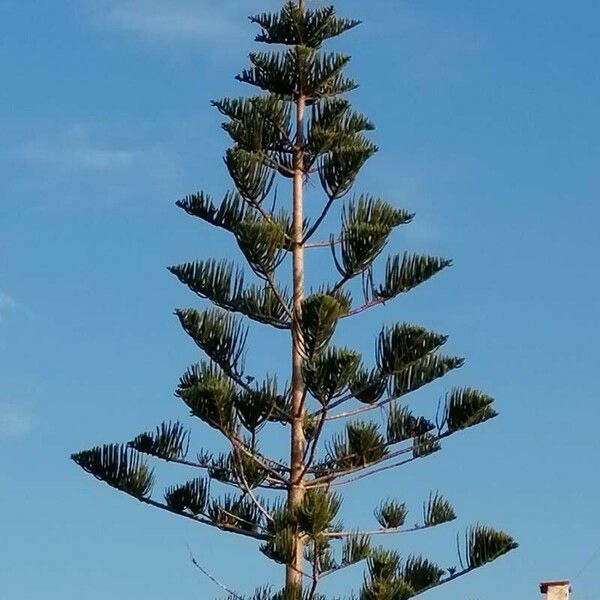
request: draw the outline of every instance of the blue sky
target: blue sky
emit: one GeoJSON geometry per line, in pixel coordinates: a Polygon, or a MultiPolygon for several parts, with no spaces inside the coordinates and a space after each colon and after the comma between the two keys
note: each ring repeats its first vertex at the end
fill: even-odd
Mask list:
{"type": "MultiPolygon", "coordinates": [[[[208,598],[222,594],[188,562],[187,543],[207,571],[242,593],[267,581],[279,583],[280,572],[257,553],[252,545],[151,510],[85,476],[68,459],[70,452],[101,442],[125,440],[163,420],[187,417],[172,395],[179,374],[198,357],[171,315],[174,307],[198,304],[165,270],[167,265],[203,256],[236,256],[224,236],[216,235],[174,208],[175,199],[201,188],[219,196],[228,184],[220,158],[226,142],[209,99],[247,91],[233,80],[251,46],[247,13],[278,6],[274,0],[210,2],[199,0],[0,0],[0,397],[0,585],[3,597],[24,600],[208,598]]],[[[416,508],[431,489],[439,489],[456,504],[458,523],[392,542],[403,553],[422,551],[450,566],[457,531],[478,520],[511,531],[521,543],[519,551],[427,597],[489,600],[538,598],[538,580],[576,577],[599,545],[598,347],[600,183],[600,81],[597,76],[599,5],[591,0],[468,1],[345,0],[342,12],[363,19],[365,24],[335,45],[354,55],[351,71],[362,85],[352,100],[379,125],[374,137],[382,149],[361,175],[358,186],[417,212],[415,223],[393,237],[392,250],[416,250],[454,258],[454,267],[415,292],[346,326],[340,335],[366,353],[380,324],[395,320],[416,322],[450,334],[450,349],[468,358],[464,369],[416,398],[425,414],[450,385],[475,385],[496,396],[501,418],[446,443],[443,452],[404,471],[380,476],[350,492],[345,505],[349,523],[372,524],[371,512],[382,496],[397,495],[416,508]]],[[[279,339],[260,340],[249,366],[285,371],[279,339]]],[[[573,600],[594,600],[600,557],[575,579],[573,600]]],[[[326,590],[342,594],[361,578],[358,570],[329,583],[326,590]]],[[[324,255],[308,259],[314,276],[326,276],[324,255]]],[[[192,437],[200,445],[210,445],[213,439],[200,424],[192,437]]],[[[188,477],[184,471],[160,471],[161,483],[188,477]]],[[[308,199],[321,202],[315,185],[308,199]]]]}

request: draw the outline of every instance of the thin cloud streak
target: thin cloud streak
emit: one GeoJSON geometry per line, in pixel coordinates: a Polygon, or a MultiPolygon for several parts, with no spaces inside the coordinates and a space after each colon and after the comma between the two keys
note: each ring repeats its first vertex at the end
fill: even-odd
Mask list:
{"type": "Polygon", "coordinates": [[[41,167],[52,168],[65,168],[69,170],[87,170],[102,171],[118,169],[131,166],[133,162],[133,156],[131,151],[127,150],[96,146],[83,141],[71,140],[67,143],[62,143],[58,140],[36,139],[22,143],[15,151],[15,156],[18,158],[41,167]]]}
{"type": "Polygon", "coordinates": [[[0,291],[0,317],[4,313],[6,313],[18,308],[19,306],[16,300],[9,295],[5,293],[0,291]]]}
{"type": "Polygon", "coordinates": [[[98,175],[109,173],[114,176],[125,177],[142,177],[153,180],[170,180],[180,174],[179,160],[169,148],[150,142],[136,142],[131,139],[115,139],[114,132],[104,127],[82,124],[69,126],[57,131],[49,131],[45,135],[33,137],[15,146],[11,152],[12,158],[50,176],[80,174],[98,175]]]}
{"type": "Polygon", "coordinates": [[[18,313],[30,318],[34,316],[27,307],[10,295],[4,292],[0,291],[0,324],[9,315],[18,313]]]}
{"type": "Polygon", "coordinates": [[[173,43],[188,42],[201,42],[222,45],[243,37],[245,30],[216,3],[211,7],[196,1],[150,0],[130,0],[125,2],[104,2],[95,10],[97,20],[106,28],[131,34],[151,40],[173,43]]]}
{"type": "Polygon", "coordinates": [[[20,437],[28,434],[33,430],[34,422],[33,416],[29,409],[19,404],[11,402],[0,402],[0,437],[20,437]]]}

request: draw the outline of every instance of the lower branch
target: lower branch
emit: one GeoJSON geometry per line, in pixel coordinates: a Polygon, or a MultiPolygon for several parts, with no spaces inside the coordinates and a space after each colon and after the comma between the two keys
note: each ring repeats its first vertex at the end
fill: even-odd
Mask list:
{"type": "Polygon", "coordinates": [[[188,549],[191,561],[194,566],[199,570],[209,579],[216,585],[222,589],[229,594],[232,599],[237,600],[244,600],[244,598],[240,596],[232,590],[223,584],[204,569],[197,561],[193,555],[191,549],[188,544],[188,549]]]}
{"type": "Polygon", "coordinates": [[[176,515],[184,517],[194,521],[200,523],[225,531],[238,534],[247,537],[263,541],[270,539],[270,537],[266,534],[249,531],[230,525],[216,523],[208,518],[202,517],[198,517],[188,513],[180,512],[172,508],[167,505],[151,499],[152,498],[135,497],[141,502],[166,511],[176,515]]]}

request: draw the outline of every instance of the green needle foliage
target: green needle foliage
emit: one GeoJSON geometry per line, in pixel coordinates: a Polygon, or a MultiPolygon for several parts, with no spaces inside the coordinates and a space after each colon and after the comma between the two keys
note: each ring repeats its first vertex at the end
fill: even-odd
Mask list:
{"type": "Polygon", "coordinates": [[[192,416],[222,435],[228,449],[218,454],[200,448],[193,452],[190,431],[179,422],[166,422],[124,444],[98,447],[72,455],[75,462],[91,475],[149,505],[219,529],[258,540],[260,553],[285,567],[285,582],[280,590],[264,587],[246,596],[228,591],[234,600],[326,600],[318,588],[323,579],[361,562],[366,566],[363,583],[352,597],[358,600],[407,600],[489,563],[518,546],[509,534],[476,524],[461,539],[456,565],[444,570],[429,557],[402,555],[374,544],[376,536],[429,529],[456,520],[455,509],[439,492],[431,493],[422,506],[422,521],[407,526],[410,511],[404,500],[390,497],[374,508],[374,530],[344,529],[341,486],[420,460],[440,451],[445,439],[497,416],[490,396],[469,387],[451,389],[430,416],[415,414],[409,394],[461,367],[464,359],[440,353],[448,337],[417,324],[397,323],[383,328],[374,338],[374,357],[365,359],[353,348],[333,345],[335,334],[345,321],[414,289],[451,265],[446,258],[408,253],[389,255],[382,266],[377,265],[396,229],[410,224],[415,215],[367,192],[353,192],[361,168],[378,150],[369,137],[375,126],[369,119],[353,109],[346,94],[357,86],[346,74],[349,56],[323,51],[324,43],[358,26],[358,21],[339,17],[333,7],[306,8],[305,0],[287,1],[279,11],[250,17],[259,30],[256,40],[268,49],[250,54],[250,65],[236,79],[254,88],[254,95],[213,101],[232,143],[223,156],[232,187],[218,204],[205,191],[191,194],[176,204],[188,214],[227,233],[239,249],[240,262],[209,257],[170,267],[170,272],[210,307],[178,309],[175,313],[183,329],[205,356],[181,375],[175,394],[192,416]],[[289,337],[291,349],[290,373],[258,380],[246,370],[245,358],[250,346],[249,320],[289,337]],[[154,476],[146,457],[190,469],[188,481],[154,493],[154,476]],[[305,253],[322,253],[322,261],[330,259],[336,279],[309,291],[305,283],[305,253]],[[282,425],[287,433],[288,459],[264,455],[259,443],[282,425]],[[339,231],[321,233],[330,213],[339,215],[339,231]],[[281,202],[277,187],[289,189],[291,201],[281,202]],[[311,203],[305,203],[304,190],[310,185],[311,203]]]}

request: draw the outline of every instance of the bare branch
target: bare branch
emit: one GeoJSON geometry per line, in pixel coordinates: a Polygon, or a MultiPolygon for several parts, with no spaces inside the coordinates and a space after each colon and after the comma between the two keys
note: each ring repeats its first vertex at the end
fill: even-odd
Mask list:
{"type": "Polygon", "coordinates": [[[271,467],[257,454],[248,449],[244,443],[238,438],[234,436],[227,436],[235,450],[240,450],[255,461],[258,465],[270,474],[287,488],[289,481],[281,475],[281,474],[271,467]]]}
{"type": "MultiPolygon", "coordinates": [[[[377,460],[365,465],[361,465],[335,472],[312,479],[307,482],[307,487],[321,487],[331,485],[341,485],[355,481],[384,470],[405,464],[423,456],[428,456],[428,454],[411,457],[410,459],[391,465],[387,465],[371,471],[372,468],[399,456],[414,452],[414,445],[390,453],[377,460]],[[356,477],[339,482],[335,480],[362,471],[368,469],[369,473],[364,473],[356,477]]],[[[449,436],[451,432],[448,432],[431,437],[430,443],[436,443],[449,436]]]]}
{"type": "Polygon", "coordinates": [[[305,461],[304,467],[302,473],[302,477],[304,477],[310,469],[314,460],[316,455],[317,445],[321,435],[324,424],[326,420],[327,414],[327,410],[325,409],[321,414],[313,439],[310,446],[310,451],[308,454],[308,460],[307,457],[307,453],[305,453],[305,461]]]}
{"type": "MultiPolygon", "coordinates": [[[[204,464],[183,459],[171,458],[165,458],[152,453],[151,457],[157,458],[166,462],[170,462],[198,469],[208,470],[212,468],[212,465],[208,463],[204,464]]],[[[276,480],[270,477],[266,477],[270,484],[260,484],[256,486],[265,489],[285,489],[285,487],[281,486],[281,478],[276,480]]],[[[222,484],[236,486],[235,482],[230,482],[220,481],[222,484]]]]}
{"type": "Polygon", "coordinates": [[[242,481],[242,486],[245,492],[251,499],[258,509],[268,521],[274,521],[271,515],[262,505],[255,496],[252,491],[252,490],[247,481],[243,471],[243,466],[238,454],[234,453],[236,459],[238,464],[238,470],[240,477],[242,481]]]}
{"type": "Polygon", "coordinates": [[[413,456],[411,458],[396,462],[392,464],[386,465],[373,470],[345,480],[338,482],[334,482],[333,485],[343,485],[355,482],[365,478],[383,471],[398,467],[403,466],[412,462],[420,458],[424,458],[424,456],[413,456]]]}
{"type": "Polygon", "coordinates": [[[191,561],[194,566],[198,569],[209,579],[215,584],[229,594],[236,600],[245,600],[243,598],[227,587],[205,570],[197,561],[193,555],[192,550],[188,544],[188,549],[191,561]]]}
{"type": "Polygon", "coordinates": [[[303,246],[311,238],[318,229],[321,224],[327,215],[332,206],[335,199],[329,199],[320,215],[313,225],[309,229],[306,233],[302,241],[303,246]]]}
{"type": "MultiPolygon", "coordinates": [[[[400,397],[399,395],[394,395],[376,403],[350,410],[327,416],[325,419],[327,421],[331,421],[343,418],[346,418],[358,415],[378,409],[382,408],[400,397]]],[[[352,398],[347,398],[348,400],[352,398]]]]}
{"type": "Polygon", "coordinates": [[[387,299],[385,300],[382,299],[378,300],[374,300],[364,303],[364,304],[353,309],[346,314],[340,318],[347,318],[361,313],[375,306],[385,303],[387,299]]]}
{"type": "Polygon", "coordinates": [[[310,243],[306,243],[304,247],[308,249],[315,248],[317,248],[330,247],[332,243],[334,244],[338,244],[342,241],[340,240],[335,240],[331,241],[323,241],[310,243]]]}
{"type": "Polygon", "coordinates": [[[293,319],[293,315],[292,311],[282,296],[280,291],[277,286],[272,274],[268,273],[263,274],[265,280],[268,284],[271,289],[284,310],[287,316],[291,319],[293,319]]]}
{"type": "Polygon", "coordinates": [[[419,531],[429,528],[431,526],[420,525],[416,525],[410,528],[397,527],[395,528],[381,528],[370,531],[357,531],[325,532],[324,535],[332,539],[340,539],[350,537],[357,535],[371,536],[391,534],[408,533],[419,531]]]}
{"type": "Polygon", "coordinates": [[[312,573],[312,582],[308,597],[308,600],[312,600],[315,596],[319,581],[320,573],[318,567],[318,556],[316,548],[316,542],[313,542],[313,550],[312,573]]]}

